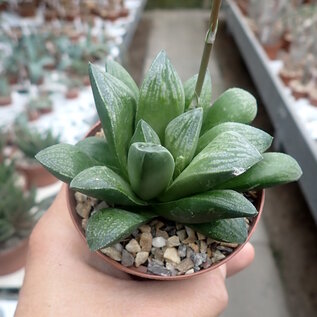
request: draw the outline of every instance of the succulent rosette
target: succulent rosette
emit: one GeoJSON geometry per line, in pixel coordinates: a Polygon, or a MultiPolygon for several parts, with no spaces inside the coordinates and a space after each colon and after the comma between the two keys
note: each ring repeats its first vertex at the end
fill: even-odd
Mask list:
{"type": "Polygon", "coordinates": [[[271,145],[272,137],[265,132],[249,125],[258,113],[256,99],[247,91],[237,88],[228,89],[212,103],[212,90],[210,74],[206,73],[200,97],[194,96],[197,74],[183,84],[166,54],[163,50],[156,57],[146,75],[140,89],[125,69],[117,62],[109,60],[104,68],[90,63],[89,74],[96,106],[105,138],[94,136],[88,137],[75,145],[61,144],[51,146],[35,155],[41,164],[62,181],[68,183],[71,189],[107,203],[109,207],[91,212],[86,229],[86,239],[91,250],[97,250],[110,246],[127,237],[138,227],[156,217],[160,217],[183,224],[215,240],[233,243],[243,243],[249,234],[245,218],[256,217],[257,210],[245,193],[297,180],[302,172],[296,161],[290,156],[280,153],[264,153],[271,145]]]}

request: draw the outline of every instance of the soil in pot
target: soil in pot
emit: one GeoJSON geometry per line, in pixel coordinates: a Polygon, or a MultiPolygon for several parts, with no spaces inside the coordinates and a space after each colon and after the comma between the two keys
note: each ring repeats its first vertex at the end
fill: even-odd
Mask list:
{"type": "MultiPolygon", "coordinates": [[[[11,239],[10,245],[0,245],[0,276],[9,274],[14,272],[20,269],[25,266],[28,246],[28,239],[20,240],[16,240],[11,239]]],[[[8,244],[8,240],[6,244],[8,244]]]]}
{"type": "MultiPolygon", "coordinates": [[[[209,238],[184,225],[173,222],[159,217],[148,224],[141,226],[128,237],[115,245],[102,249],[98,253],[107,262],[113,265],[117,268],[131,274],[140,276],[144,278],[157,279],[172,279],[187,278],[194,273],[202,273],[208,270],[215,268],[224,263],[243,247],[243,244],[230,243],[220,242],[209,238]]],[[[73,221],[84,237],[86,225],[91,212],[107,207],[106,202],[99,202],[95,199],[77,192],[73,195],[70,191],[70,210],[73,221]]],[[[253,192],[247,195],[248,199],[256,205],[258,210],[262,210],[262,194],[253,192]]],[[[258,215],[255,219],[245,219],[249,227],[249,238],[259,217],[258,215]]]]}

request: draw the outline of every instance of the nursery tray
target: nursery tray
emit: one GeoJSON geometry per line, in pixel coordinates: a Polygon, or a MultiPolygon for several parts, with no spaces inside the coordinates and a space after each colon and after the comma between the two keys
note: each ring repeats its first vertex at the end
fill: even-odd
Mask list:
{"type": "Polygon", "coordinates": [[[291,103],[292,101],[285,93],[283,84],[276,74],[274,74],[269,66],[269,59],[252,31],[249,27],[244,17],[235,2],[231,0],[227,0],[225,4],[226,17],[227,25],[238,47],[255,84],[275,129],[275,140],[276,144],[297,160],[303,171],[303,175],[299,181],[300,186],[317,224],[317,198],[315,186],[317,178],[317,146],[311,137],[304,123],[298,116],[291,103]]]}
{"type": "Polygon", "coordinates": [[[125,60],[125,56],[134,36],[136,30],[147,2],[147,0],[140,0],[136,1],[134,0],[137,6],[136,5],[136,10],[134,15],[133,20],[129,25],[126,33],[123,37],[123,41],[120,47],[120,51],[119,56],[121,60],[125,60]]]}

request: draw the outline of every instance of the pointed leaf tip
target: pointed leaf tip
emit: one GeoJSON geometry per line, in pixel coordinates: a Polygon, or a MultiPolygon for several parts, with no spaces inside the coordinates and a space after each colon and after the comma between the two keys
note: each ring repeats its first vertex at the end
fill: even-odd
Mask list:
{"type": "Polygon", "coordinates": [[[141,225],[152,219],[154,216],[150,214],[140,213],[133,213],[125,210],[112,208],[108,208],[106,209],[102,209],[93,214],[88,220],[86,231],[86,237],[89,248],[94,251],[110,246],[123,239],[127,237],[141,225]]]}
{"type": "Polygon", "coordinates": [[[161,52],[155,59],[146,74],[140,90],[139,102],[136,117],[136,122],[142,119],[150,125],[158,135],[163,143],[165,129],[168,123],[183,112],[185,101],[183,87],[180,79],[174,68],[168,58],[166,54],[161,52]]]}

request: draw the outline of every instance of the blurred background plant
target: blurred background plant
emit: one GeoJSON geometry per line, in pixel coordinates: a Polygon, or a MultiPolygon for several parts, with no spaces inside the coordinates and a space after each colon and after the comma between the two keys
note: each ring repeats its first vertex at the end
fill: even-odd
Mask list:
{"type": "Polygon", "coordinates": [[[30,159],[28,160],[33,160],[35,155],[41,150],[49,146],[59,143],[60,139],[60,136],[55,136],[52,131],[53,130],[48,130],[44,132],[40,132],[34,129],[30,128],[25,125],[20,125],[15,127],[15,142],[19,150],[24,154],[25,158],[30,159]]]}

